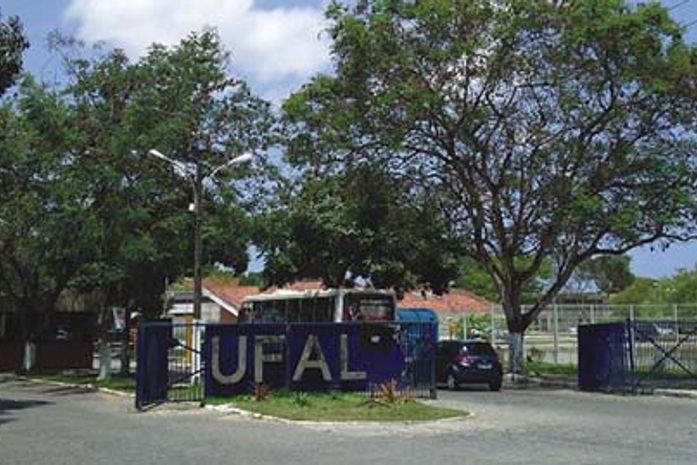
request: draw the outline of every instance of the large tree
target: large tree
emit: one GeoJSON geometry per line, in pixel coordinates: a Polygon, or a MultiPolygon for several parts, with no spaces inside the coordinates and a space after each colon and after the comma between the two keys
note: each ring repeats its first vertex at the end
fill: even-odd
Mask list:
{"type": "Polygon", "coordinates": [[[0,13],[0,97],[10,87],[14,84],[17,77],[22,69],[23,59],[23,52],[29,47],[29,43],[24,32],[22,24],[17,16],[12,16],[4,20],[0,13]]]}
{"type": "Polygon", "coordinates": [[[0,108],[0,250],[0,295],[9,300],[13,308],[19,310],[21,319],[20,337],[27,337],[31,328],[39,328],[41,321],[47,321],[60,295],[77,275],[84,264],[94,259],[94,244],[99,232],[99,225],[91,210],[92,192],[85,188],[89,178],[69,154],[76,134],[71,122],[69,109],[56,93],[46,90],[29,79],[22,86],[17,100],[0,108]]]}
{"type": "MultiPolygon", "coordinates": [[[[157,313],[165,279],[174,279],[191,269],[193,217],[186,207],[192,200],[192,185],[175,168],[147,154],[153,147],[165,153],[185,167],[200,164],[204,175],[243,151],[262,152],[270,144],[273,120],[268,103],[253,95],[244,81],[231,76],[229,56],[214,30],[191,34],[174,47],[153,45],[145,56],[136,62],[130,62],[122,51],[114,50],[92,60],[68,59],[67,66],[72,81],[67,93],[74,106],[75,124],[80,134],[78,156],[83,167],[95,173],[90,184],[95,194],[95,207],[103,226],[100,260],[91,265],[93,281],[85,279],[82,285],[96,285],[107,290],[109,301],[157,313]]],[[[204,184],[203,263],[222,263],[241,273],[247,266],[247,248],[250,241],[248,221],[238,202],[245,199],[237,190],[234,180],[250,172],[237,170],[236,177],[222,169],[216,179],[204,184]]],[[[62,46],[73,46],[72,40],[62,40],[62,46]]]]}
{"type": "Polygon", "coordinates": [[[695,231],[695,145],[697,50],[683,41],[681,29],[659,3],[633,6],[622,0],[589,0],[570,2],[518,0],[452,2],[447,0],[365,0],[348,7],[334,2],[328,9],[336,76],[318,76],[285,103],[286,117],[291,127],[290,156],[328,172],[361,163],[379,163],[438,201],[434,203],[464,246],[464,254],[482,266],[496,284],[506,314],[514,370],[520,370],[524,332],[584,261],[603,254],[623,254],[639,245],[691,238],[695,231]],[[556,267],[547,287],[524,312],[521,305],[523,289],[549,259],[556,267]]]}
{"type": "MultiPolygon", "coordinates": [[[[122,306],[155,315],[161,311],[165,277],[174,280],[191,271],[193,217],[187,208],[192,196],[191,185],[169,166],[147,154],[154,147],[187,164],[197,162],[205,168],[221,164],[242,151],[261,152],[271,140],[270,129],[274,121],[267,103],[253,95],[244,82],[230,77],[228,56],[213,31],[190,35],[175,47],[153,46],[145,56],[134,63],[120,50],[90,50],[85,60],[80,45],[71,39],[54,37],[56,48],[66,59],[65,86],[50,90],[27,77],[17,96],[0,108],[0,248],[0,293],[24,314],[50,315],[63,291],[99,291],[103,306],[122,306]]],[[[238,272],[245,271],[250,238],[248,214],[239,203],[251,200],[238,191],[239,179],[250,172],[238,171],[235,176],[222,170],[216,181],[204,184],[204,262],[222,262],[238,272]]]]}

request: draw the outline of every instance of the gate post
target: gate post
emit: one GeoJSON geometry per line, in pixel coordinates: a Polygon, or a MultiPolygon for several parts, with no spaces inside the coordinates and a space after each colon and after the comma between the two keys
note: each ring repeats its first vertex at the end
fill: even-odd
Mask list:
{"type": "Polygon", "coordinates": [[[146,341],[145,332],[145,322],[140,322],[136,344],[136,387],[135,406],[138,411],[142,411],[144,403],[145,391],[145,374],[147,370],[146,364],[147,356],[146,358],[145,339],[146,341]]]}
{"type": "Polygon", "coordinates": [[[553,359],[555,364],[559,364],[559,339],[558,341],[559,333],[559,323],[558,306],[555,300],[553,307],[553,328],[554,332],[553,337],[553,359]]]}
{"type": "Polygon", "coordinates": [[[629,372],[631,389],[634,390],[635,388],[635,373],[634,344],[633,319],[627,319],[626,322],[627,339],[628,343],[629,368],[629,372]]]}
{"type": "MultiPolygon", "coordinates": [[[[428,322],[429,327],[427,329],[430,334],[436,334],[435,340],[432,341],[430,349],[428,352],[429,356],[430,374],[430,384],[429,395],[431,399],[437,399],[436,372],[436,357],[438,341],[437,332],[438,334],[437,322],[428,322]]],[[[494,334],[493,327],[493,305],[492,308],[492,344],[494,340],[493,335],[494,334]]]]}

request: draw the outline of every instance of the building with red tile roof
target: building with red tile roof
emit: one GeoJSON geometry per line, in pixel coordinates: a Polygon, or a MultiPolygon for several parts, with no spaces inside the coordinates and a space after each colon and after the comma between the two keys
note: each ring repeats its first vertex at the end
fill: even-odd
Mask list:
{"type": "MultiPolygon", "coordinates": [[[[262,293],[272,293],[280,289],[300,291],[307,291],[325,289],[320,281],[301,281],[281,287],[273,287],[263,290],[256,286],[240,285],[237,280],[222,280],[206,279],[203,283],[204,306],[203,313],[208,315],[205,320],[217,322],[235,322],[243,301],[246,297],[262,293]]],[[[470,313],[484,313],[489,312],[494,304],[468,291],[461,289],[452,289],[440,296],[429,292],[421,291],[412,291],[406,292],[402,300],[398,301],[398,308],[428,308],[434,310],[440,318],[455,317],[470,313]]],[[[177,309],[174,313],[170,310],[169,314],[184,315],[191,315],[193,311],[191,300],[192,296],[191,292],[187,292],[188,298],[180,301],[177,309]]],[[[188,290],[193,287],[190,281],[183,286],[188,290]]]]}

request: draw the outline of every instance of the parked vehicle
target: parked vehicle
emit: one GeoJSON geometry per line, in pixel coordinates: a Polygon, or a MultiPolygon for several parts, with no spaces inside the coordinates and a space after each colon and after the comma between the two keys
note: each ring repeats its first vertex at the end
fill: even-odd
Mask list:
{"type": "Polygon", "coordinates": [[[490,343],[482,340],[450,340],[439,342],[437,351],[436,370],[436,379],[438,383],[444,383],[448,389],[453,390],[462,384],[469,383],[486,383],[492,391],[500,391],[502,380],[502,366],[496,352],[490,343]]]}
{"type": "Polygon", "coordinates": [[[652,339],[658,339],[668,337],[672,337],[676,335],[675,324],[674,322],[642,322],[635,322],[635,333],[639,340],[651,338],[652,339]]]}

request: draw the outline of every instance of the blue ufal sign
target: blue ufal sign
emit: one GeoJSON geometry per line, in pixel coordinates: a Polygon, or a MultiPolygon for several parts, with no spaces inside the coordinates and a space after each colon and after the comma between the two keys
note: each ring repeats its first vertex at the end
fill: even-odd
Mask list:
{"type": "Polygon", "coordinates": [[[264,324],[210,325],[206,328],[204,357],[206,396],[229,396],[250,392],[256,384],[263,383],[273,388],[282,387],[303,390],[367,390],[370,386],[386,382],[392,379],[399,379],[405,368],[405,356],[400,346],[396,329],[388,324],[264,324]]]}

